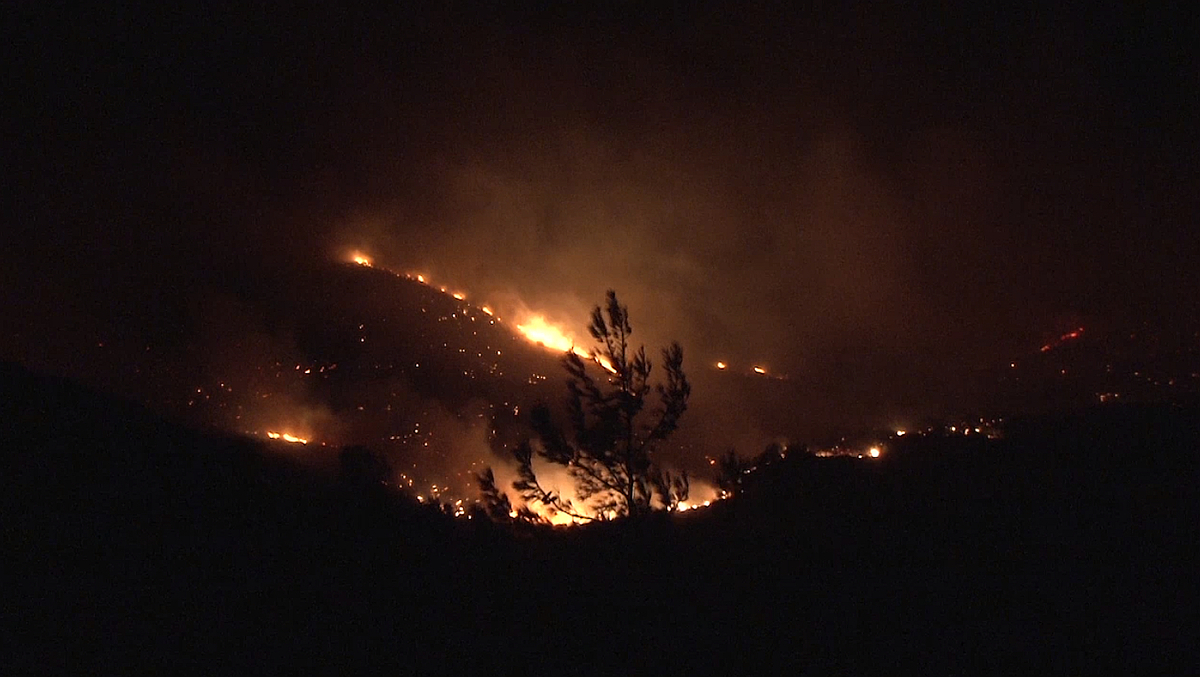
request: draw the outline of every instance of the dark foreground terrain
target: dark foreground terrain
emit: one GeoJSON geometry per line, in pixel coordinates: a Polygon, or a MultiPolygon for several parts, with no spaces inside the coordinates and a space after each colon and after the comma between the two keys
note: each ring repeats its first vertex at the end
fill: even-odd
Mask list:
{"type": "Polygon", "coordinates": [[[128,404],[6,364],[0,371],[0,423],[3,492],[5,672],[125,673],[139,667],[169,672],[390,671],[396,674],[531,674],[809,671],[815,673],[920,670],[933,674],[1170,671],[1189,666],[1196,639],[1193,553],[1197,544],[1197,411],[1194,407],[1110,408],[1014,424],[1005,440],[907,439],[875,462],[792,454],[746,477],[743,495],[702,512],[554,532],[451,518],[373,484],[301,470],[254,441],[186,430],[128,404]]]}

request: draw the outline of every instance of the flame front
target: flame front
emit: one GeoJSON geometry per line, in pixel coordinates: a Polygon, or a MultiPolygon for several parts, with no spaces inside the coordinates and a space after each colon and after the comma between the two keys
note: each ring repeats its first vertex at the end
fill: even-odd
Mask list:
{"type": "Polygon", "coordinates": [[[574,339],[559,327],[550,323],[541,315],[534,315],[522,323],[517,323],[516,328],[530,341],[558,352],[571,352],[586,360],[594,360],[611,373],[616,373],[612,363],[605,357],[593,354],[576,346],[574,339]]]}
{"type": "MultiPolygon", "coordinates": [[[[571,352],[586,360],[594,361],[610,372],[616,373],[610,360],[602,356],[594,354],[576,346],[574,338],[560,327],[551,323],[542,315],[531,315],[523,322],[516,324],[517,330],[529,341],[556,352],[571,352]]],[[[374,259],[361,251],[352,251],[349,260],[356,264],[367,267],[375,267],[374,259]]],[[[416,273],[402,274],[382,267],[389,273],[425,284],[431,284],[424,274],[416,273]]],[[[468,294],[464,291],[454,291],[444,285],[436,288],[458,301],[466,301],[468,294]]],[[[495,311],[489,305],[483,305],[478,308],[488,316],[496,317],[495,311]]],[[[281,436],[272,439],[286,439],[281,436]]]]}
{"type": "Polygon", "coordinates": [[[581,354],[579,350],[575,348],[575,341],[560,328],[551,324],[542,315],[534,315],[524,322],[516,325],[517,329],[529,340],[560,352],[572,351],[581,354]]]}
{"type": "Polygon", "coordinates": [[[281,439],[286,442],[292,443],[305,444],[305,445],[309,443],[308,439],[298,437],[288,433],[282,433],[274,431],[267,431],[266,436],[271,439],[276,440],[281,439]]]}

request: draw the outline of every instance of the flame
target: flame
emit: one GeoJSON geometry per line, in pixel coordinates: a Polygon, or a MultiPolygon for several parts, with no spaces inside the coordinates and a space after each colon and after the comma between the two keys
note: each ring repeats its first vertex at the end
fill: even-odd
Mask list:
{"type": "MultiPolygon", "coordinates": [[[[588,506],[586,501],[580,501],[569,481],[564,485],[560,485],[551,478],[550,484],[553,490],[570,499],[578,512],[583,518],[577,517],[554,510],[539,502],[528,503],[509,495],[518,504],[529,510],[554,526],[573,526],[585,524],[594,519],[614,519],[617,513],[610,511],[601,511],[588,506]]],[[[703,510],[729,497],[726,493],[701,480],[693,480],[689,497],[674,506],[674,512],[680,513],[703,510]]],[[[658,507],[664,507],[656,497],[654,504],[658,507]]],[[[549,471],[550,476],[558,477],[557,471],[549,471]]],[[[516,517],[518,513],[514,510],[509,516],[516,517]]],[[[548,474],[543,469],[541,473],[548,474]]]]}
{"type": "Polygon", "coordinates": [[[267,437],[274,440],[282,439],[283,441],[291,443],[306,444],[310,443],[308,439],[298,437],[288,433],[283,433],[272,431],[267,431],[267,437]]]}
{"type": "Polygon", "coordinates": [[[532,315],[526,321],[517,323],[516,328],[530,341],[557,352],[571,352],[584,359],[597,361],[603,368],[610,372],[615,373],[615,369],[610,361],[605,357],[593,354],[575,345],[575,340],[560,327],[549,322],[541,315],[532,315]]]}
{"type": "Polygon", "coordinates": [[[715,367],[720,370],[725,370],[728,366],[725,362],[721,361],[717,361],[715,367]]]}
{"type": "MultiPolygon", "coordinates": [[[[1056,348],[1062,344],[1080,338],[1085,331],[1085,328],[1081,326],[1069,332],[1062,334],[1057,340],[1045,344],[1040,348],[1040,352],[1044,353],[1056,348]]],[[[1015,367],[1015,362],[1011,366],[1015,367]]]]}
{"type": "Polygon", "coordinates": [[[534,315],[524,322],[516,324],[517,329],[529,340],[561,352],[572,351],[575,347],[575,341],[560,328],[551,324],[542,315],[534,315]]]}
{"type": "MultiPolygon", "coordinates": [[[[551,323],[542,315],[531,315],[525,322],[516,324],[517,329],[527,340],[557,352],[571,352],[584,359],[594,361],[611,373],[616,373],[610,360],[577,347],[574,338],[560,327],[551,323]]],[[[350,260],[359,265],[374,268],[374,260],[369,256],[357,250],[350,253],[350,260]]],[[[383,267],[385,271],[424,284],[430,284],[425,275],[418,273],[401,274],[383,267]]],[[[446,286],[439,286],[440,291],[459,301],[465,301],[467,297],[466,291],[452,291],[446,286]]],[[[491,307],[484,305],[479,309],[489,316],[495,317],[495,312],[491,307]]]]}
{"type": "Polygon", "coordinates": [[[753,366],[753,371],[758,374],[765,375],[767,371],[763,368],[759,366],[753,366]]]}
{"type": "Polygon", "coordinates": [[[871,447],[868,452],[868,455],[872,458],[878,458],[881,453],[880,447],[871,447]]]}

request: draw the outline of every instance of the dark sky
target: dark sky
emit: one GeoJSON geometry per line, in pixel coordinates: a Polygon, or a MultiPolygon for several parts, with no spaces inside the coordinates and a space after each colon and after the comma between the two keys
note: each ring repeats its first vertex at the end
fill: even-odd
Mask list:
{"type": "Polygon", "coordinates": [[[650,345],[678,337],[695,359],[765,364],[794,378],[842,377],[860,386],[935,391],[958,373],[1002,359],[1067,326],[1196,317],[1198,180],[1195,160],[1200,84],[1193,13],[1122,6],[1079,13],[999,12],[947,3],[915,10],[798,10],[789,3],[653,3],[492,3],[397,3],[384,14],[264,4],[230,10],[190,7],[9,10],[5,128],[10,183],[2,263],[8,313],[29,318],[51,313],[155,323],[202,289],[242,288],[360,246],[397,268],[420,269],[486,298],[521,302],[579,326],[607,287],[617,288],[650,345]]]}

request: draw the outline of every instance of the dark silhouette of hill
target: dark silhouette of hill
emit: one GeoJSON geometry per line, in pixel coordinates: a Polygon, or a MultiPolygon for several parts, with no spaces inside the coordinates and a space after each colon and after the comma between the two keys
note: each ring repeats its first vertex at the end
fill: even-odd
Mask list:
{"type": "Polygon", "coordinates": [[[569,669],[612,672],[625,666],[771,673],[802,668],[821,673],[919,668],[936,672],[1162,670],[1177,667],[1192,645],[1198,420],[1194,408],[1121,408],[1019,422],[1005,440],[924,438],[901,441],[870,463],[792,453],[747,475],[742,496],[702,511],[566,530],[511,529],[479,520],[456,520],[390,492],[299,467],[259,442],[178,426],[132,404],[6,364],[0,371],[4,468],[5,636],[12,638],[7,672],[124,672],[141,667],[174,672],[320,671],[569,669]]]}
{"type": "Polygon", "coordinates": [[[1200,401],[1200,331],[1193,327],[1143,323],[1129,327],[1078,329],[1050,339],[1039,348],[999,366],[983,379],[986,395],[981,398],[990,412],[1032,413],[1084,407],[1100,403],[1128,403],[1135,404],[1200,401]]]}

